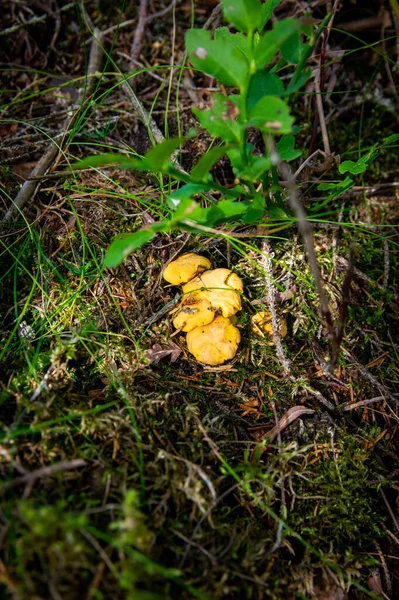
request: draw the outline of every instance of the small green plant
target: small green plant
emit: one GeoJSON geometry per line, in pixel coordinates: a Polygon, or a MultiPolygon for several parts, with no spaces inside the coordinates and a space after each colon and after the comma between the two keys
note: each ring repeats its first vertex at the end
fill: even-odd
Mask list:
{"type": "Polygon", "coordinates": [[[356,183],[357,178],[366,171],[369,166],[378,156],[381,151],[396,145],[399,140],[399,134],[393,134],[383,140],[381,144],[375,144],[355,162],[351,160],[346,160],[340,163],[338,170],[340,174],[345,174],[345,178],[341,181],[321,184],[316,189],[329,192],[325,199],[314,208],[318,210],[327,204],[331,201],[352,188],[356,183]]]}
{"type": "MultiPolygon", "coordinates": [[[[306,64],[320,34],[328,21],[328,15],[315,31],[312,23],[289,18],[279,21],[270,29],[264,31],[279,0],[222,0],[224,18],[237,30],[234,34],[225,26],[218,28],[212,37],[209,31],[202,29],[190,29],[186,35],[186,47],[190,61],[197,70],[212,76],[222,85],[234,89],[231,94],[213,93],[213,106],[207,110],[192,109],[200,124],[214,139],[212,146],[199,160],[188,174],[176,162],[175,157],[184,141],[196,133],[191,131],[186,137],[170,138],[150,149],[143,158],[132,158],[118,154],[105,154],[87,158],[76,164],[74,168],[101,167],[113,164],[170,178],[170,192],[166,199],[165,218],[137,231],[117,236],[108,249],[104,261],[105,267],[115,267],[132,252],[149,241],[159,232],[168,232],[177,229],[214,234],[217,226],[229,222],[253,224],[276,221],[288,225],[295,220],[283,202],[285,195],[279,183],[277,166],[280,161],[291,161],[301,156],[301,151],[295,148],[295,134],[297,130],[287,100],[302,87],[311,74],[306,64]],[[212,168],[225,154],[228,158],[235,174],[234,187],[224,186],[215,181],[211,173],[212,168]],[[257,130],[263,140],[264,152],[255,151],[248,139],[248,130],[257,130]],[[205,198],[208,206],[201,206],[197,198],[205,198]],[[284,84],[281,72],[288,75],[288,84],[284,84]]],[[[320,185],[318,189],[330,192],[319,208],[355,185],[356,179],[378,155],[379,149],[395,142],[398,136],[389,136],[381,147],[373,146],[368,153],[356,162],[344,161],[339,172],[348,174],[341,182],[320,185]]]]}
{"type": "Polygon", "coordinates": [[[174,229],[214,232],[213,228],[225,222],[261,223],[266,214],[269,219],[292,220],[283,205],[276,167],[276,159],[290,161],[300,156],[301,152],[294,147],[294,119],[290,113],[287,99],[303,85],[310,75],[306,62],[325,23],[315,32],[312,24],[293,19],[283,19],[268,30],[264,30],[279,0],[267,0],[264,4],[257,0],[231,0],[222,2],[224,17],[238,31],[234,34],[226,27],[217,28],[212,39],[210,32],[202,29],[190,29],[185,36],[189,59],[196,69],[215,78],[221,84],[235,89],[230,95],[213,94],[213,107],[206,110],[192,109],[201,125],[216,141],[188,174],[174,163],[175,154],[186,138],[170,138],[150,149],[143,158],[131,158],[116,154],[109,154],[90,157],[76,164],[74,168],[99,167],[111,164],[171,177],[171,191],[167,199],[166,219],[134,232],[117,237],[108,249],[104,263],[108,267],[115,267],[130,253],[153,238],[159,232],[168,232],[174,229]],[[212,168],[223,155],[227,155],[235,173],[235,184],[231,188],[218,184],[211,175],[212,168]],[[265,150],[263,155],[256,154],[248,139],[249,128],[258,130],[263,138],[265,150]],[[211,205],[204,208],[194,199],[205,195],[211,205]],[[287,66],[292,73],[286,86],[280,76],[281,71],[287,72],[287,66]],[[309,39],[306,44],[301,39],[302,35],[309,39]]]}

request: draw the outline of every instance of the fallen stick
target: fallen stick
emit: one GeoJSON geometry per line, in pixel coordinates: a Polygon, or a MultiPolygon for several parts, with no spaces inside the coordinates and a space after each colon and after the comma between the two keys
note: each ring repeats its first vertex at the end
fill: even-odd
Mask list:
{"type": "MultiPolygon", "coordinates": [[[[18,193],[13,203],[8,210],[3,218],[3,222],[10,222],[20,213],[29,200],[34,197],[36,192],[40,185],[40,181],[30,178],[25,181],[18,193]]],[[[33,169],[30,177],[35,177],[42,176],[46,173],[53,163],[57,156],[60,148],[57,144],[53,143],[45,154],[44,154],[33,169]]]]}

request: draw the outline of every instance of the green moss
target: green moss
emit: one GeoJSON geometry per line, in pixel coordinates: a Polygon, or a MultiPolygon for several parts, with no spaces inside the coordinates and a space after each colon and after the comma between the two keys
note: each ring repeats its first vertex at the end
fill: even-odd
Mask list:
{"type": "MultiPolygon", "coordinates": [[[[384,474],[379,461],[368,441],[366,437],[353,433],[349,434],[342,431],[331,432],[331,437],[318,451],[310,454],[308,460],[313,462],[311,468],[305,463],[296,475],[293,486],[295,494],[295,505],[293,510],[288,511],[288,523],[313,545],[324,551],[344,556],[350,553],[359,553],[371,546],[374,540],[384,536],[383,525],[384,519],[380,511],[381,496],[378,491],[384,481],[384,474]]],[[[376,430],[369,430],[369,439],[378,437],[376,430]]]]}

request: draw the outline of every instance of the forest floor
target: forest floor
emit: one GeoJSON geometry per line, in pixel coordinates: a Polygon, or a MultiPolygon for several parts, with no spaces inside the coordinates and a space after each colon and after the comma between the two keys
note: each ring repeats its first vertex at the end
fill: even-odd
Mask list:
{"type": "MultiPolygon", "coordinates": [[[[117,168],[72,171],[67,167],[80,158],[106,151],[145,154],[159,134],[167,137],[200,129],[191,108],[208,104],[215,81],[192,70],[185,57],[184,34],[191,25],[213,29],[224,23],[216,1],[154,0],[147,2],[3,0],[0,18],[0,213],[5,216],[32,174],[37,177],[24,187],[21,209],[0,228],[1,293],[0,298],[0,598],[71,600],[186,598],[356,600],[399,597],[399,337],[399,173],[396,147],[383,149],[366,172],[359,174],[355,187],[320,209],[323,198],[316,185],[340,179],[336,164],[307,163],[299,185],[313,229],[319,268],[334,315],[338,315],[351,245],[355,253],[347,320],[337,368],[329,376],[323,367],[331,349],[300,233],[295,225],[262,233],[252,225],[226,228],[219,234],[163,233],[128,257],[117,269],[104,269],[101,261],[114,235],[133,231],[166,215],[169,182],[164,178],[117,168]],[[182,252],[204,253],[217,267],[232,268],[244,281],[245,301],[238,320],[242,341],[235,360],[218,368],[201,366],[187,351],[184,336],[174,335],[168,314],[180,291],[161,279],[165,265],[182,252]],[[289,327],[280,350],[251,330],[250,315],[272,302],[289,327]]],[[[324,65],[323,109],[331,151],[342,160],[356,159],[398,129],[398,21],[388,1],[346,0],[335,6],[335,19],[328,38],[317,45],[309,66],[324,65]]],[[[296,145],[304,151],[293,166],[297,170],[314,150],[323,150],[313,78],[289,101],[299,129],[296,145]]],[[[276,7],[274,19],[305,16],[320,22],[334,3],[323,1],[283,1],[276,7]]],[[[211,145],[210,137],[202,131],[182,148],[179,161],[188,171],[211,145]]],[[[213,173],[223,183],[235,180],[227,159],[220,160],[213,173]]]]}

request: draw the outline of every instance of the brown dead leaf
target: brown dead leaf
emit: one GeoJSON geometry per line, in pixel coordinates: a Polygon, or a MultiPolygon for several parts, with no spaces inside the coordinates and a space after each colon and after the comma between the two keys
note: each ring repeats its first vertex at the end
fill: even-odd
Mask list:
{"type": "Polygon", "coordinates": [[[371,576],[369,577],[368,581],[369,589],[375,594],[381,595],[383,593],[383,589],[382,584],[380,573],[378,568],[373,571],[373,572],[371,576]]]}
{"type": "Polygon", "coordinates": [[[336,586],[333,586],[330,590],[326,591],[324,591],[318,594],[316,592],[315,600],[346,600],[348,597],[346,593],[340,588],[336,586]]]}
{"type": "Polygon", "coordinates": [[[167,345],[162,346],[159,344],[154,344],[151,348],[146,351],[146,356],[147,360],[151,363],[157,363],[165,357],[169,356],[172,363],[176,361],[179,357],[181,355],[182,351],[178,345],[172,342],[167,345]]]}
{"type": "Polygon", "coordinates": [[[300,417],[305,414],[314,414],[315,412],[313,409],[309,409],[305,407],[299,405],[291,408],[283,415],[279,422],[279,426],[274,427],[265,433],[255,433],[255,437],[260,441],[268,438],[271,442],[275,440],[277,436],[279,431],[281,432],[296,420],[300,417]]]}

